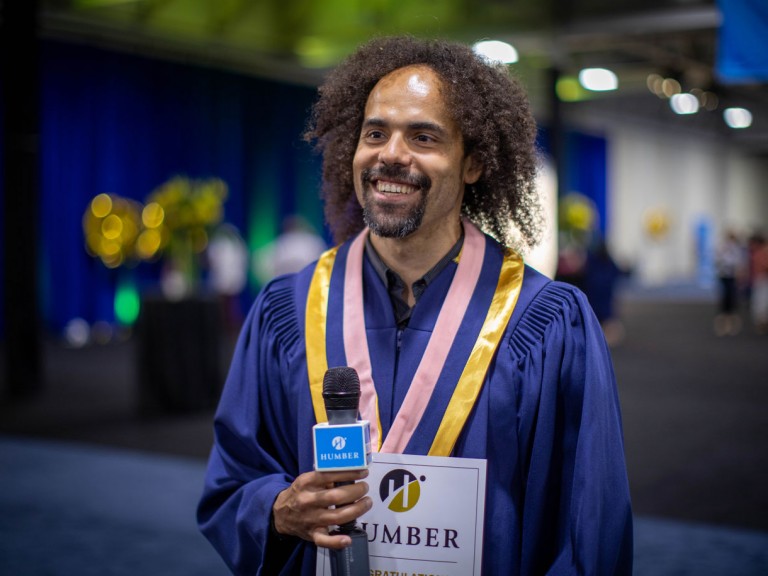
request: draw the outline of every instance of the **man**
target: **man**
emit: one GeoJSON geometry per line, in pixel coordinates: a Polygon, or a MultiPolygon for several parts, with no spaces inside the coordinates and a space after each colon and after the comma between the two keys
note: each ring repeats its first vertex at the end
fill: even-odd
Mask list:
{"type": "Polygon", "coordinates": [[[599,326],[583,295],[570,285],[553,282],[524,265],[517,253],[478,231],[478,226],[506,245],[531,246],[541,234],[534,181],[536,172],[535,127],[524,92],[506,71],[478,58],[464,45],[404,38],[383,38],[364,45],[329,76],[316,103],[307,135],[324,152],[324,195],[327,219],[340,245],[298,274],[278,278],[261,292],[244,325],[215,421],[215,441],[198,516],[201,528],[236,574],[315,574],[316,547],[344,548],[349,536],[329,534],[328,527],[356,519],[372,507],[364,472],[313,472],[311,427],[324,418],[317,387],[327,366],[353,366],[360,372],[363,389],[361,413],[372,422],[373,449],[399,453],[486,459],[487,469],[483,574],[631,574],[632,526],[618,400],[610,358],[599,326]],[[403,426],[402,417],[417,414],[415,430],[403,426]],[[451,400],[456,393],[469,400],[458,408],[451,400]]]}

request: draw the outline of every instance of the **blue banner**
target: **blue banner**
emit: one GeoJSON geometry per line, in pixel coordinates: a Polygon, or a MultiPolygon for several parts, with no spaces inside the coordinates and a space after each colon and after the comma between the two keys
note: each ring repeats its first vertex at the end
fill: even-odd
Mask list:
{"type": "Polygon", "coordinates": [[[726,83],[744,83],[768,80],[768,0],[718,0],[718,6],[722,15],[722,22],[719,35],[716,69],[720,80],[726,83]]]}

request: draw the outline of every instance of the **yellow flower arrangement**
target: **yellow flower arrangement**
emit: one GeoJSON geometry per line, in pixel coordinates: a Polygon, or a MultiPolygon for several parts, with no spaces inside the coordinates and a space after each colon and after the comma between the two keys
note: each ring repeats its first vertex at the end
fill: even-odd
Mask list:
{"type": "Polygon", "coordinates": [[[214,178],[202,180],[175,176],[151,192],[144,205],[112,194],[98,194],[89,204],[83,218],[83,227],[87,252],[100,260],[111,269],[126,264],[165,258],[169,268],[182,276],[189,287],[193,289],[199,280],[199,255],[206,249],[211,231],[223,220],[223,206],[228,194],[227,185],[220,179],[214,178]]]}
{"type": "Polygon", "coordinates": [[[654,208],[645,212],[643,219],[643,224],[645,232],[653,241],[662,241],[667,235],[671,226],[671,219],[667,211],[662,208],[654,208]]]}
{"type": "Polygon", "coordinates": [[[102,193],[92,199],[83,217],[83,226],[86,250],[91,256],[98,257],[109,268],[116,268],[134,259],[137,255],[135,251],[136,242],[140,232],[140,221],[141,205],[137,202],[114,195],[102,193]]]}
{"type": "Polygon", "coordinates": [[[580,233],[588,233],[592,231],[596,228],[598,219],[597,212],[593,202],[587,196],[575,192],[571,192],[563,197],[559,204],[559,221],[561,230],[580,233]]]}
{"type": "Polygon", "coordinates": [[[571,250],[579,252],[586,250],[593,240],[599,224],[599,216],[594,203],[589,197],[577,192],[570,192],[562,197],[558,204],[558,240],[561,252],[571,250]]]}

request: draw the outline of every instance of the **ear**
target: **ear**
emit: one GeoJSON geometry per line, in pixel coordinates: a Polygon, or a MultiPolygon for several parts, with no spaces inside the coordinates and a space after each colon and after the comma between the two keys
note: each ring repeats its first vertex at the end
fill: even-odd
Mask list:
{"type": "Polygon", "coordinates": [[[474,154],[471,154],[465,158],[463,162],[463,178],[465,184],[474,184],[481,177],[483,170],[483,166],[477,159],[474,154]]]}

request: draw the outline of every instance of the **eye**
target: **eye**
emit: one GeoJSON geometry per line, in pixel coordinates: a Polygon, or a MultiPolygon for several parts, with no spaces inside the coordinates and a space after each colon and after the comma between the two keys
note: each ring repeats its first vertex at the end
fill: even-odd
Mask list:
{"type": "Polygon", "coordinates": [[[364,134],[364,138],[371,140],[380,140],[385,138],[385,133],[380,130],[370,130],[364,134]]]}
{"type": "Polygon", "coordinates": [[[420,144],[433,144],[437,142],[436,138],[429,134],[425,133],[422,133],[415,135],[414,140],[420,144]]]}

